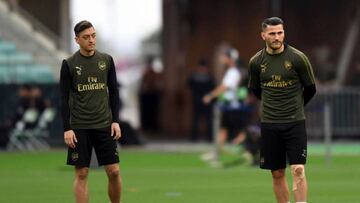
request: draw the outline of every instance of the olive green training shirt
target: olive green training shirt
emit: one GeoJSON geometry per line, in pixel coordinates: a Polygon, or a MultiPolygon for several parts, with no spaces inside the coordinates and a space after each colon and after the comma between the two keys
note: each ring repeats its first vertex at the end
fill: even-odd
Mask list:
{"type": "Polygon", "coordinates": [[[114,63],[112,58],[109,54],[102,53],[96,50],[93,56],[82,56],[79,50],[70,57],[63,61],[61,69],[60,80],[62,112],[64,131],[72,129],[87,129],[102,128],[110,126],[112,122],[119,122],[118,114],[119,110],[119,96],[114,63]]]}
{"type": "Polygon", "coordinates": [[[303,87],[306,87],[315,84],[315,81],[312,67],[307,57],[300,51],[288,45],[284,45],[284,51],[278,54],[272,55],[266,52],[265,48],[258,52],[250,59],[249,66],[249,89],[261,89],[261,122],[270,123],[287,123],[305,119],[304,110],[304,106],[303,87]]]}

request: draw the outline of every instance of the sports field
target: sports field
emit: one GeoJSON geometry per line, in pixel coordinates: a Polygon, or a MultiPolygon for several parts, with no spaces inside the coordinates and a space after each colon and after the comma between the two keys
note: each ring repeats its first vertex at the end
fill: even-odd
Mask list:
{"type": "MultiPolygon", "coordinates": [[[[234,165],[224,168],[212,168],[199,159],[199,153],[193,152],[162,152],[127,149],[120,152],[123,181],[124,185],[123,192],[123,203],[249,203],[259,203],[274,202],[269,172],[244,164],[234,165]]],[[[16,153],[0,152],[0,203],[53,203],[57,202],[62,203],[73,202],[72,187],[73,172],[72,168],[64,165],[66,150],[59,150],[48,152],[26,153],[16,153]]],[[[333,150],[334,154],[331,165],[325,165],[322,146],[310,146],[307,170],[307,176],[309,180],[309,202],[318,203],[360,203],[360,148],[359,144],[334,146],[333,150]]],[[[103,169],[92,169],[89,180],[90,203],[107,203],[106,181],[103,169]]],[[[226,165],[238,158],[233,156],[223,159],[226,165]]]]}

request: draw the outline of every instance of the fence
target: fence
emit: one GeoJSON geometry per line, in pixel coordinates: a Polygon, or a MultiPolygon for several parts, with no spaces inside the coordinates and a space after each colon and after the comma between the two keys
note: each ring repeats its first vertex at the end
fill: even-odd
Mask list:
{"type": "Polygon", "coordinates": [[[325,132],[330,132],[333,137],[340,138],[360,138],[360,89],[356,88],[341,88],[343,89],[336,90],[318,91],[317,94],[305,109],[306,113],[307,125],[307,131],[310,139],[315,138],[313,139],[322,138],[327,133],[325,132]],[[330,121],[329,122],[328,129],[326,127],[326,120],[330,121]],[[326,107],[328,107],[328,112],[326,112],[326,107]]]}

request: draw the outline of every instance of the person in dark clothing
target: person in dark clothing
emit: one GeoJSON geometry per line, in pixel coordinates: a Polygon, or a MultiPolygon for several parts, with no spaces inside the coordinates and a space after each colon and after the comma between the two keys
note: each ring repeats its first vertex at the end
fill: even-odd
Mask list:
{"type": "Polygon", "coordinates": [[[121,178],[119,172],[119,160],[116,142],[121,136],[119,121],[119,96],[114,61],[110,55],[102,53],[95,49],[96,41],[96,33],[92,24],[87,21],[80,21],[74,28],[76,42],[79,44],[80,50],[75,53],[70,57],[64,60],[61,68],[60,81],[62,114],[64,130],[64,140],[68,147],[67,165],[75,165],[75,172],[74,191],[77,202],[88,202],[88,193],[87,180],[92,150],[94,148],[98,159],[99,165],[103,165],[108,177],[108,195],[112,203],[120,203],[121,195],[121,178]]]}
{"type": "Polygon", "coordinates": [[[188,85],[190,89],[192,98],[192,107],[191,140],[196,141],[199,136],[199,131],[198,133],[200,123],[202,119],[205,119],[206,128],[206,141],[212,141],[213,136],[212,129],[213,115],[212,111],[213,105],[208,105],[204,104],[202,100],[205,95],[209,92],[215,87],[215,83],[214,79],[210,73],[208,63],[205,59],[201,59],[198,64],[194,72],[190,76],[188,80],[188,85]]]}
{"type": "Polygon", "coordinates": [[[145,132],[152,132],[150,133],[158,132],[160,128],[159,122],[161,118],[160,119],[161,102],[163,82],[162,74],[156,71],[155,72],[154,61],[155,60],[153,57],[149,57],[146,62],[145,69],[141,81],[139,97],[140,109],[140,113],[141,129],[145,132]]]}
{"type": "Polygon", "coordinates": [[[281,18],[276,17],[272,17],[264,20],[262,24],[262,29],[261,36],[265,43],[265,47],[258,52],[250,59],[249,66],[249,87],[256,97],[261,100],[261,138],[260,167],[271,171],[273,183],[273,187],[276,198],[279,203],[289,202],[290,198],[289,190],[285,175],[286,164],[289,163],[293,180],[293,186],[294,198],[297,203],[305,203],[307,200],[307,182],[305,174],[305,167],[307,156],[307,136],[306,132],[304,107],[316,93],[315,78],[311,64],[305,54],[284,42],[285,37],[284,24],[281,18]]]}

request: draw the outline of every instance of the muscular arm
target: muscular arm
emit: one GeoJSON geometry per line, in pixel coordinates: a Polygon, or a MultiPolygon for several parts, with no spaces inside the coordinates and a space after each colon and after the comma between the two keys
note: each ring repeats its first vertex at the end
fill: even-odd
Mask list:
{"type": "Polygon", "coordinates": [[[61,112],[63,123],[64,132],[71,130],[70,123],[70,115],[69,98],[69,94],[71,86],[71,78],[69,68],[67,63],[66,60],[63,60],[61,68],[60,76],[60,80],[61,100],[61,112]]]}
{"type": "Polygon", "coordinates": [[[109,93],[110,107],[111,109],[113,122],[119,123],[119,115],[120,105],[119,98],[118,83],[117,83],[115,67],[113,59],[111,57],[110,63],[110,67],[108,73],[108,82],[107,82],[109,93]]]}

